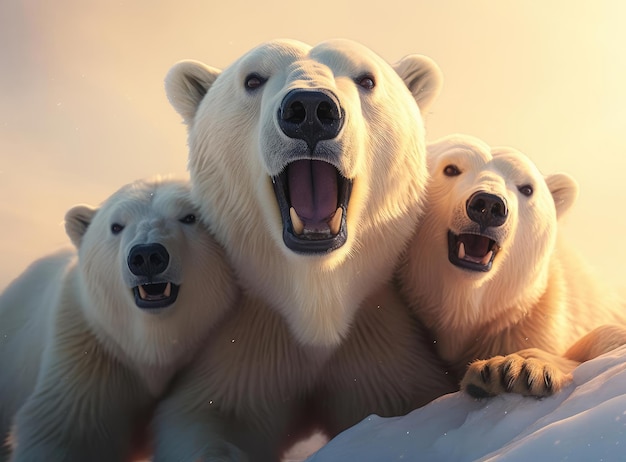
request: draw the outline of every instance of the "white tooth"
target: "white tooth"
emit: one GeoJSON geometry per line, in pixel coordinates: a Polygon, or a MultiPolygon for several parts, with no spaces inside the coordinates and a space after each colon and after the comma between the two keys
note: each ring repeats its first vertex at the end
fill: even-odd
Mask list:
{"type": "Polygon", "coordinates": [[[488,264],[493,254],[493,251],[489,251],[483,258],[481,262],[481,264],[486,265],[488,264]]]}
{"type": "Polygon", "coordinates": [[[138,286],[140,298],[144,300],[147,298],[147,294],[143,287],[140,285],[138,286]]]}
{"type": "Polygon", "coordinates": [[[302,234],[302,233],[304,229],[304,225],[293,207],[291,207],[290,210],[290,215],[294,232],[298,235],[302,234]]]}
{"type": "Polygon", "coordinates": [[[459,244],[458,254],[458,258],[460,259],[464,259],[465,257],[465,251],[464,244],[465,243],[461,242],[459,244]]]}
{"type": "Polygon", "coordinates": [[[339,207],[332,218],[328,223],[331,233],[335,235],[338,234],[341,226],[341,221],[343,213],[343,211],[341,207],[339,207]]]}
{"type": "Polygon", "coordinates": [[[168,282],[164,291],[164,295],[165,297],[169,297],[171,294],[171,283],[168,282]]]}

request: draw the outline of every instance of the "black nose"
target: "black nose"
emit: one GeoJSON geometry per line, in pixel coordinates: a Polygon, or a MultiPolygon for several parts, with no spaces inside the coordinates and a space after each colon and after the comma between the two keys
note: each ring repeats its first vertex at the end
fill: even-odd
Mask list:
{"type": "Polygon", "coordinates": [[[138,276],[146,276],[150,277],[161,273],[165,271],[169,263],[169,255],[166,249],[163,245],[156,243],[151,244],[142,244],[133,246],[130,251],[128,258],[128,266],[131,272],[138,276]]]}
{"type": "Polygon", "coordinates": [[[473,194],[466,203],[466,210],[468,215],[471,220],[479,224],[481,228],[492,227],[497,227],[503,225],[506,221],[508,213],[507,207],[505,202],[501,197],[480,191],[473,194]]]}
{"type": "Polygon", "coordinates": [[[339,101],[334,94],[327,90],[319,89],[294,89],[286,94],[279,109],[278,122],[283,132],[290,138],[301,139],[305,141],[312,152],[318,141],[335,138],[340,132],[344,119],[339,101]]]}

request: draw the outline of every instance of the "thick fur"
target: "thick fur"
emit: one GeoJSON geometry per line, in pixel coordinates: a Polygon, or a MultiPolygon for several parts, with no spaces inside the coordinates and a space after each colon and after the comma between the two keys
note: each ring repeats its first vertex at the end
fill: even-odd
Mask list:
{"type": "Polygon", "coordinates": [[[398,258],[420,216],[426,176],[424,132],[421,114],[440,90],[440,73],[434,62],[422,56],[408,56],[392,67],[364,46],[345,40],[332,40],[312,47],[296,41],[278,40],[263,44],[243,56],[224,71],[188,61],[176,64],[165,79],[169,99],[188,125],[192,194],[220,242],[224,245],[248,294],[237,318],[230,318],[219,329],[220,339],[212,339],[200,358],[180,381],[157,415],[157,461],[213,459],[225,454],[262,461],[277,460],[283,447],[313,425],[320,425],[330,436],[373,412],[389,415],[405,413],[452,388],[434,355],[421,344],[420,332],[409,312],[398,300],[389,283],[398,258]],[[293,89],[320,89],[334,93],[345,115],[342,128],[336,137],[318,142],[340,174],[354,183],[346,212],[347,241],[332,251],[314,254],[295,253],[283,242],[283,222],[271,181],[293,160],[312,157],[306,145],[285,135],[278,127],[277,114],[286,94],[293,89]],[[248,76],[258,76],[265,83],[251,92],[245,85],[248,76]],[[376,82],[372,89],[360,85],[364,78],[376,82]],[[323,400],[339,404],[324,410],[323,400]]]}
{"type": "Polygon", "coordinates": [[[131,457],[136,432],[149,418],[157,399],[162,396],[175,372],[188,362],[210,330],[233,303],[237,294],[236,286],[222,249],[197,219],[197,208],[191,204],[188,182],[158,179],[138,182],[123,187],[97,208],[79,204],[66,213],[66,229],[77,250],[67,250],[38,260],[9,286],[0,299],[0,430],[6,437],[16,411],[14,461],[103,461],[124,460],[131,457]],[[146,276],[150,282],[130,271],[129,252],[137,244],[161,244],[169,253],[169,263],[162,273],[146,276]],[[136,303],[132,288],[142,283],[170,281],[180,287],[174,302],[160,308],[140,309],[136,303]]]}
{"type": "Polygon", "coordinates": [[[431,331],[438,353],[455,370],[458,380],[463,376],[470,361],[481,360],[472,364],[462,386],[477,395],[489,395],[509,391],[538,396],[552,393],[568,382],[568,372],[578,363],[626,342],[624,302],[598,280],[591,269],[559,235],[557,221],[574,203],[578,193],[578,186],[570,176],[560,173],[543,176],[526,156],[511,148],[493,148],[470,136],[453,135],[429,144],[429,166],[431,174],[427,210],[400,265],[398,274],[403,294],[419,318],[431,331]],[[469,218],[466,206],[471,195],[479,190],[502,197],[508,208],[508,216],[501,226],[488,227],[483,231],[495,237],[500,248],[489,272],[473,271],[453,265],[448,258],[448,231],[480,233],[479,227],[469,218]],[[606,324],[616,324],[610,327],[603,327],[576,343],[593,329],[606,324]],[[495,355],[516,355],[489,359],[495,355]]]}

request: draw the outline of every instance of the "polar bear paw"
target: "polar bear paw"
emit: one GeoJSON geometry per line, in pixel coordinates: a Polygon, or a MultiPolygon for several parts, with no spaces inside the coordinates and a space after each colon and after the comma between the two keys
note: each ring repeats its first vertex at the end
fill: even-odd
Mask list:
{"type": "Polygon", "coordinates": [[[540,398],[548,396],[558,392],[572,381],[572,377],[569,371],[574,367],[566,359],[555,362],[541,358],[527,356],[520,352],[504,356],[496,356],[486,360],[476,360],[470,364],[461,382],[461,389],[474,398],[481,398],[492,397],[504,393],[513,393],[540,398]]]}

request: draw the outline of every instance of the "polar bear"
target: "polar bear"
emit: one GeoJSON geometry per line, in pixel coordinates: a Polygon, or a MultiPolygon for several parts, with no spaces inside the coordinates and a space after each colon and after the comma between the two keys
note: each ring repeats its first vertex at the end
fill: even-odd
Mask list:
{"type": "Polygon", "coordinates": [[[453,388],[432,351],[422,347],[419,328],[390,285],[396,262],[420,216],[427,177],[423,115],[439,91],[442,76],[434,61],[421,55],[409,55],[392,66],[362,44],[335,38],[312,47],[294,40],[273,40],[251,50],[223,71],[192,60],[174,65],[166,78],[166,95],[188,125],[189,163],[193,196],[203,216],[228,254],[247,295],[239,311],[206,347],[158,411],[156,461],[248,455],[251,460],[276,460],[287,440],[297,438],[303,425],[320,425],[330,436],[374,412],[385,415],[402,414],[453,388]]]}
{"type": "Polygon", "coordinates": [[[625,341],[626,313],[623,302],[602,284],[572,247],[567,245],[558,232],[558,220],[574,203],[578,194],[578,184],[568,174],[558,173],[543,176],[529,159],[517,150],[506,147],[490,147],[481,140],[465,135],[450,135],[428,145],[430,178],[427,210],[399,266],[398,277],[402,292],[418,317],[431,331],[439,355],[452,367],[457,379],[461,379],[472,360],[486,360],[473,363],[461,386],[476,397],[512,391],[527,395],[542,396],[555,392],[569,380],[568,373],[576,364],[616,347],[625,341]],[[595,327],[600,328],[574,345],[595,327]]]}
{"type": "MultiPolygon", "coordinates": [[[[68,211],[65,218],[66,231],[77,250],[65,250],[38,260],[8,287],[0,299],[0,433],[5,438],[16,413],[14,461],[48,460],[53,461],[81,460],[98,461],[125,460],[129,455],[134,426],[141,426],[149,417],[156,400],[164,394],[175,372],[188,362],[211,328],[219,321],[234,302],[238,292],[233,276],[222,249],[199,221],[197,209],[191,202],[188,181],[157,178],[133,183],[123,187],[98,207],[79,205],[68,211]]],[[[8,457],[9,448],[4,446],[4,458],[8,457]]]]}

